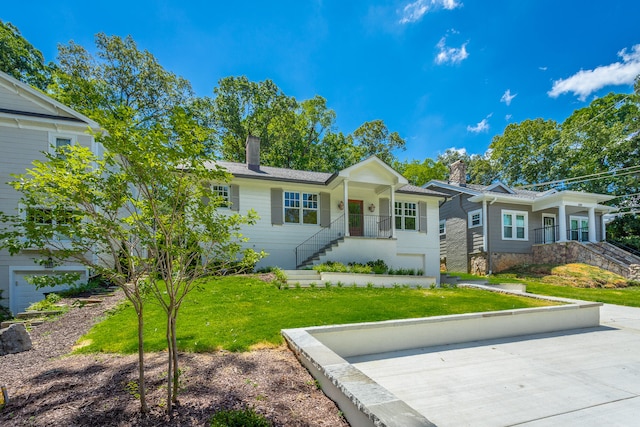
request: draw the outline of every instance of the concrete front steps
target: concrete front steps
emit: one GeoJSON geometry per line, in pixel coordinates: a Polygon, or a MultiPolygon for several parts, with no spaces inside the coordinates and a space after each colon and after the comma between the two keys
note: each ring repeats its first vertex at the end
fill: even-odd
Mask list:
{"type": "Polygon", "coordinates": [[[312,285],[321,286],[325,286],[325,284],[321,277],[320,273],[315,270],[285,270],[284,272],[287,278],[287,285],[292,286],[310,287],[312,285]]]}

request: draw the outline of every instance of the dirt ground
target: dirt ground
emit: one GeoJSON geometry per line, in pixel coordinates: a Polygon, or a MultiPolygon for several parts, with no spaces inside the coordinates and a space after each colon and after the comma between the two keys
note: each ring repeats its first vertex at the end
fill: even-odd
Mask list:
{"type": "Polygon", "coordinates": [[[206,354],[181,354],[182,386],[179,396],[179,404],[170,416],[166,414],[165,406],[166,380],[166,353],[147,354],[145,365],[148,400],[151,412],[143,417],[139,412],[139,401],[135,398],[137,379],[137,355],[96,354],[92,355],[68,355],[77,339],[123,297],[117,294],[98,305],[75,307],[58,319],[32,328],[31,337],[34,347],[30,351],[0,357],[0,384],[7,387],[10,400],[6,407],[0,411],[0,426],[204,426],[215,412],[221,409],[237,409],[251,407],[271,420],[274,426],[348,426],[336,405],[317,388],[313,379],[286,347],[242,353],[219,352],[206,354]]]}

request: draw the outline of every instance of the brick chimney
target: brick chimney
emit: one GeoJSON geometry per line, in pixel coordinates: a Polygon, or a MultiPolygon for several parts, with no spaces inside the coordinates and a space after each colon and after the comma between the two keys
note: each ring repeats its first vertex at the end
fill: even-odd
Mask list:
{"type": "Polygon", "coordinates": [[[466,187],[466,165],[462,160],[458,160],[450,165],[449,168],[450,170],[449,183],[452,184],[458,185],[462,187],[466,187]]]}
{"type": "Polygon", "coordinates": [[[255,171],[260,171],[260,138],[255,136],[249,135],[246,141],[246,162],[248,169],[255,171]]]}

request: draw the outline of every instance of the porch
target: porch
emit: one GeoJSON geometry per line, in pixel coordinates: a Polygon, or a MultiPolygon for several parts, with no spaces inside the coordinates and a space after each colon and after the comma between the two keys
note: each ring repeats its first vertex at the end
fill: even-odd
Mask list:
{"type": "Polygon", "coordinates": [[[545,244],[568,241],[587,242],[596,242],[595,230],[593,231],[594,235],[590,239],[590,229],[587,227],[572,228],[565,230],[564,239],[561,239],[561,233],[559,225],[547,226],[535,229],[534,230],[534,244],[545,244]]]}
{"type": "Polygon", "coordinates": [[[297,246],[295,250],[296,254],[296,266],[299,268],[305,266],[311,261],[337,245],[347,237],[362,238],[385,239],[391,239],[394,234],[394,228],[392,225],[392,217],[389,215],[366,215],[360,211],[343,214],[333,221],[329,226],[324,228],[297,246]]]}

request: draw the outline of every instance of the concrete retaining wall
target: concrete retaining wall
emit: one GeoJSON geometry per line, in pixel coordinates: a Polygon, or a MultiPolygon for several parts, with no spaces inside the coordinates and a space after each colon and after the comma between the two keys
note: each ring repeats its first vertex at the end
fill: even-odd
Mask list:
{"type": "Polygon", "coordinates": [[[391,287],[394,285],[403,285],[429,287],[432,285],[437,285],[436,278],[428,276],[394,275],[362,274],[331,272],[320,272],[321,281],[332,283],[334,285],[341,283],[348,285],[366,286],[370,284],[379,287],[391,287]]]}
{"type": "Polygon", "coordinates": [[[342,357],[347,357],[434,346],[549,332],[571,329],[599,326],[599,311],[600,303],[580,303],[568,305],[531,308],[491,312],[422,318],[315,328],[307,328],[308,332],[342,357]]]}

